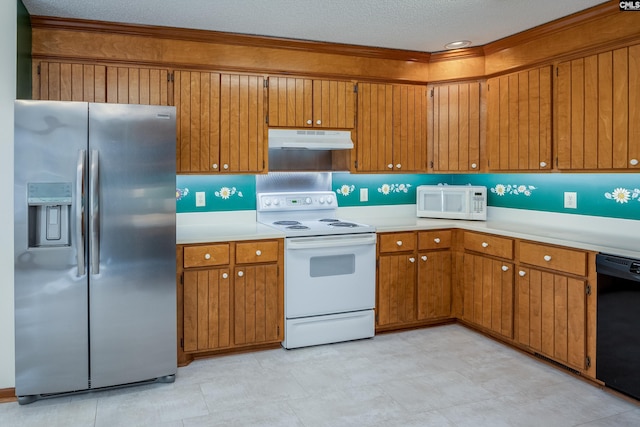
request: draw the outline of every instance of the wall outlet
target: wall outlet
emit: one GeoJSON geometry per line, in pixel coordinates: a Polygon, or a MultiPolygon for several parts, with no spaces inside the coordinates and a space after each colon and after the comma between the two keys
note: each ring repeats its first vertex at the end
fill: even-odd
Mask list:
{"type": "Polygon", "coordinates": [[[575,209],[577,209],[577,192],[564,192],[564,208],[575,209]]]}
{"type": "Polygon", "coordinates": [[[367,202],[368,200],[368,188],[361,188],[360,191],[360,201],[363,202],[367,202]]]}
{"type": "Polygon", "coordinates": [[[195,193],[196,199],[196,207],[202,207],[206,206],[205,193],[206,192],[197,192],[195,193]]]}

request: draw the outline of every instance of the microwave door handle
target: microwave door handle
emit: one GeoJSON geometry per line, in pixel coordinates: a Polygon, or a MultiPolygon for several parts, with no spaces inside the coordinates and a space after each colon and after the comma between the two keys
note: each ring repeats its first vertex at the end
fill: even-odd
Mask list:
{"type": "Polygon", "coordinates": [[[75,208],[75,237],[77,248],[77,274],[79,278],[85,274],[85,259],[84,224],[84,193],[83,195],[86,161],[86,150],[79,150],[76,171],[75,208]]]}

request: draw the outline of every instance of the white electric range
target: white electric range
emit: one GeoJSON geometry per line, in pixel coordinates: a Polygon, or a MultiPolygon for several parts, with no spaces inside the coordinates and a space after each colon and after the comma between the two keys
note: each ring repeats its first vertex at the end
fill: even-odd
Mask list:
{"type": "Polygon", "coordinates": [[[336,194],[329,191],[258,193],[257,198],[257,221],[285,232],[285,338],[282,344],[286,349],[373,337],[375,328],[374,317],[375,295],[375,252],[376,236],[374,226],[336,219],[337,203],[336,194]]]}

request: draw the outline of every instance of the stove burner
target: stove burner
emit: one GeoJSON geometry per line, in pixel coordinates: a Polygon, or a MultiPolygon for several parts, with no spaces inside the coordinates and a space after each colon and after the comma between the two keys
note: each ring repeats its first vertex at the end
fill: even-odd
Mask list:
{"type": "Polygon", "coordinates": [[[291,226],[297,225],[301,225],[299,221],[291,220],[282,220],[280,221],[276,221],[272,224],[276,225],[291,226]]]}
{"type": "Polygon", "coordinates": [[[335,227],[339,227],[352,228],[359,227],[359,225],[357,224],[346,222],[334,222],[328,225],[335,227]]]}
{"type": "Polygon", "coordinates": [[[326,222],[331,223],[340,222],[340,220],[339,219],[327,218],[323,218],[325,219],[320,219],[317,221],[322,222],[326,222]]]}
{"type": "MultiPolygon", "coordinates": [[[[286,229],[295,230],[305,230],[310,228],[308,226],[300,225],[289,225],[291,226],[287,226],[286,229]]],[[[296,222],[294,221],[289,221],[292,222],[296,222]]]]}

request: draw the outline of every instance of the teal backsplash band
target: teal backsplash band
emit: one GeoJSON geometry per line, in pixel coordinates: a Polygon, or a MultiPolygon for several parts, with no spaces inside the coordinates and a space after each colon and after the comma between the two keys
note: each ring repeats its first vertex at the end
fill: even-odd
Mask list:
{"type": "MultiPolygon", "coordinates": [[[[340,172],[332,174],[332,190],[336,193],[339,206],[343,207],[414,204],[416,187],[420,185],[454,184],[463,185],[469,184],[487,186],[488,206],[629,219],[640,220],[640,174],[574,174],[560,173],[526,174],[354,174],[340,172]],[[564,192],[575,192],[577,197],[577,209],[564,209],[564,192]],[[361,202],[361,189],[366,189],[367,201],[361,202]]],[[[177,213],[227,211],[256,209],[256,184],[254,175],[177,175],[177,213]],[[195,207],[196,192],[204,192],[206,206],[195,207]]]]}

